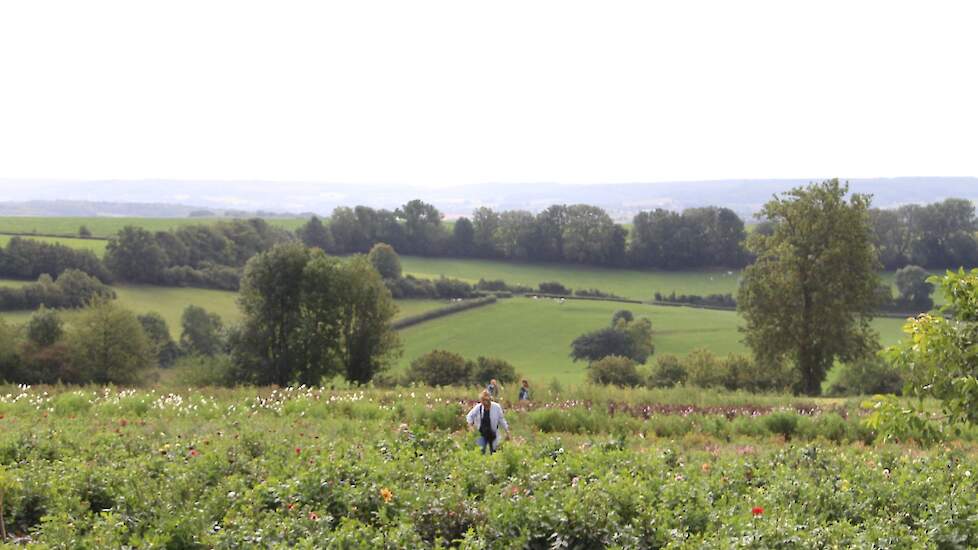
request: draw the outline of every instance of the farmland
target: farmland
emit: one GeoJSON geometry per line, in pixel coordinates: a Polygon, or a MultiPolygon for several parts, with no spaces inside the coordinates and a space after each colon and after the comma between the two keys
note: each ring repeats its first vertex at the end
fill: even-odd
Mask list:
{"type": "Polygon", "coordinates": [[[973,434],[951,446],[930,449],[879,443],[851,410],[785,398],[763,405],[750,402],[750,396],[703,396],[711,408],[659,405],[688,397],[681,392],[611,391],[541,396],[529,405],[507,406],[512,436],[493,457],[481,457],[464,430],[462,415],[471,405],[469,389],[366,391],[307,389],[154,392],[105,388],[72,390],[6,388],[0,394],[0,479],[7,533],[19,542],[56,547],[175,547],[512,548],[575,548],[826,547],[928,548],[978,546],[978,475],[973,434]]]}
{"type": "MultiPolygon", "coordinates": [[[[584,378],[584,365],[572,362],[569,356],[571,340],[583,333],[606,326],[616,309],[630,309],[638,317],[647,316],[653,324],[656,353],[684,355],[693,349],[706,348],[717,354],[748,351],[740,342],[742,335],[738,332],[739,316],[733,312],[607,302],[570,300],[563,304],[547,299],[512,298],[494,304],[410,327],[400,332],[406,350],[398,365],[403,369],[415,358],[433,349],[443,349],[456,352],[468,358],[481,356],[500,357],[514,364],[518,371],[541,382],[555,378],[563,382],[580,383],[584,378]]],[[[902,320],[886,318],[874,322],[884,345],[894,344],[901,336],[902,320]]]]}
{"type": "MultiPolygon", "coordinates": [[[[138,314],[154,311],[161,314],[167,322],[174,337],[179,336],[181,314],[187,305],[196,305],[219,315],[225,323],[232,323],[240,320],[240,313],[236,304],[237,294],[233,292],[205,289],[143,285],[119,284],[111,286],[117,293],[118,304],[138,314]]],[[[443,302],[436,300],[402,300],[397,302],[399,308],[398,317],[414,315],[443,306],[443,302]]],[[[21,323],[27,320],[33,312],[27,311],[16,311],[12,312],[0,312],[0,317],[12,323],[21,323]]],[[[24,284],[24,282],[0,278],[0,286],[15,286],[24,284]]],[[[77,312],[67,311],[63,315],[69,321],[77,312]]]]}
{"type": "MultiPolygon", "coordinates": [[[[50,244],[59,244],[67,246],[74,249],[85,250],[90,250],[100,257],[104,256],[108,241],[103,239],[87,239],[64,237],[24,236],[24,238],[29,238],[50,244]]],[[[9,241],[15,236],[13,235],[0,234],[0,246],[6,246],[9,241]]]]}
{"type": "MultiPolygon", "coordinates": [[[[107,238],[114,235],[125,226],[130,225],[141,227],[151,231],[165,231],[186,225],[216,223],[220,221],[225,221],[232,218],[154,218],[132,217],[0,217],[0,233],[28,235],[34,233],[41,235],[77,236],[81,226],[87,227],[94,237],[107,238]]],[[[291,230],[295,229],[307,221],[305,218],[267,218],[266,221],[271,225],[291,230]]]]}

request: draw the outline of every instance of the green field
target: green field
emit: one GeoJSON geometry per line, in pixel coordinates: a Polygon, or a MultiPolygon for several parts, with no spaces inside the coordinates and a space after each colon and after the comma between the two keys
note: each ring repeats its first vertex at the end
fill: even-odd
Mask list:
{"type": "MultiPolygon", "coordinates": [[[[512,363],[519,372],[540,382],[556,378],[563,382],[576,383],[584,381],[584,364],[573,362],[569,356],[571,341],[582,333],[606,326],[615,310],[625,307],[639,317],[650,317],[655,332],[653,338],[657,354],[685,354],[694,349],[707,348],[718,354],[746,351],[738,331],[740,316],[732,312],[673,307],[570,300],[562,305],[552,300],[535,300],[524,298],[512,298],[498,303],[423,323],[401,331],[405,352],[397,367],[403,369],[414,359],[433,349],[445,349],[473,359],[479,356],[499,357],[512,363]]],[[[874,322],[884,345],[893,344],[901,338],[902,319],[878,319],[874,322]]]]}
{"type": "MultiPolygon", "coordinates": [[[[180,319],[183,311],[188,305],[196,305],[221,316],[225,323],[232,323],[240,320],[240,313],[236,303],[237,293],[227,291],[179,287],[163,287],[147,285],[113,285],[120,305],[139,314],[154,311],[160,313],[166,320],[175,338],[179,336],[180,319]]],[[[398,300],[397,304],[399,309],[398,318],[417,314],[446,305],[447,302],[436,300],[398,300]]],[[[16,311],[12,312],[0,312],[0,317],[12,323],[19,324],[25,322],[33,312],[29,311],[16,311]]],[[[25,281],[0,279],[0,286],[22,286],[25,281]]],[[[78,313],[74,311],[64,311],[63,316],[68,322],[78,313]]]]}
{"type": "MultiPolygon", "coordinates": [[[[114,235],[125,226],[130,225],[141,227],[151,231],[170,230],[185,225],[205,224],[228,220],[232,218],[153,218],[131,217],[18,217],[0,217],[0,233],[11,233],[28,234],[32,233],[52,235],[77,235],[80,227],[84,225],[90,230],[93,236],[106,238],[114,235]]],[[[305,223],[307,218],[269,218],[265,220],[271,225],[293,230],[305,223]]]]}
{"type": "MultiPolygon", "coordinates": [[[[51,244],[59,244],[67,246],[74,249],[86,250],[90,250],[100,257],[104,256],[108,241],[103,239],[87,239],[64,237],[26,236],[24,237],[51,244]]],[[[10,240],[15,237],[14,235],[0,234],[0,245],[5,247],[10,240]]]]}
{"type": "Polygon", "coordinates": [[[437,278],[442,275],[475,283],[481,278],[489,280],[501,279],[510,284],[521,284],[536,288],[541,281],[557,281],[573,289],[594,288],[623,297],[645,301],[650,300],[656,291],[667,293],[672,292],[703,295],[719,293],[736,293],[740,272],[727,270],[683,272],[633,270],[629,269],[614,269],[572,264],[524,263],[472,259],[430,258],[401,256],[404,273],[423,278],[437,278]]]}

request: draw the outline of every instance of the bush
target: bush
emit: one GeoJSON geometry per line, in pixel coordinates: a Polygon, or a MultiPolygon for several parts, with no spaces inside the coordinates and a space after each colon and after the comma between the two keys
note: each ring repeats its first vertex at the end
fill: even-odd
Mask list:
{"type": "Polygon", "coordinates": [[[790,412],[775,412],[765,417],[763,421],[767,430],[773,434],[782,435],[786,441],[790,440],[793,435],[797,432],[800,420],[800,415],[790,412]]]}
{"type": "Polygon", "coordinates": [[[462,299],[471,297],[473,293],[473,289],[471,285],[463,281],[444,277],[441,277],[434,282],[434,286],[437,297],[445,299],[462,299]]]}
{"type": "Polygon", "coordinates": [[[401,318],[391,323],[391,328],[396,329],[400,329],[433,319],[445,316],[470,309],[495,303],[497,301],[496,297],[487,297],[474,300],[453,303],[444,307],[427,311],[417,315],[401,318]]]}
{"type": "Polygon", "coordinates": [[[703,388],[711,388],[724,387],[728,375],[724,370],[725,366],[717,356],[710,351],[702,348],[693,351],[682,360],[683,367],[687,373],[687,383],[703,388]]]}
{"type": "Polygon", "coordinates": [[[671,388],[685,383],[688,376],[685,368],[679,358],[674,355],[665,355],[659,357],[649,376],[647,386],[654,388],[671,388]]]}
{"type": "Polygon", "coordinates": [[[208,386],[221,386],[228,387],[236,385],[239,379],[230,356],[223,355],[210,356],[192,355],[179,357],[172,367],[172,375],[174,382],[181,386],[197,387],[208,386]]]}
{"type": "Polygon", "coordinates": [[[634,387],[640,385],[642,381],[641,377],[636,367],[636,363],[630,358],[612,355],[591,363],[588,368],[588,377],[589,381],[596,384],[634,387]]]}
{"type": "Polygon", "coordinates": [[[76,269],[67,269],[55,280],[45,273],[38,277],[37,282],[15,287],[0,288],[0,310],[12,310],[35,309],[39,307],[58,308],[78,308],[84,306],[93,299],[113,299],[117,296],[114,291],[96,278],[76,269]]]}
{"type": "Polygon", "coordinates": [[[402,274],[402,269],[400,260],[398,255],[392,246],[384,243],[377,243],[371,249],[368,255],[369,261],[384,279],[399,279],[402,274]]]}
{"type": "Polygon", "coordinates": [[[759,363],[748,355],[732,354],[721,361],[720,369],[725,377],[724,386],[730,390],[740,390],[754,393],[776,391],[784,391],[789,389],[797,382],[797,373],[788,363],[759,363]]]}
{"type": "Polygon", "coordinates": [[[613,315],[611,321],[611,325],[613,328],[617,326],[619,321],[623,320],[625,324],[632,322],[634,320],[634,316],[632,312],[628,310],[617,310],[613,315]]]}
{"type": "Polygon", "coordinates": [[[455,385],[467,381],[471,378],[471,363],[466,361],[462,356],[452,352],[441,350],[434,350],[412,361],[408,369],[407,378],[409,382],[416,382],[434,386],[442,386],[455,385]]]}
{"type": "Polygon", "coordinates": [[[831,385],[828,391],[829,395],[840,396],[868,395],[879,394],[899,394],[902,389],[904,382],[900,372],[895,368],[882,360],[874,358],[869,360],[846,364],[842,365],[838,378],[831,385]]]}
{"type": "Polygon", "coordinates": [[[548,282],[543,282],[539,283],[538,288],[541,293],[557,295],[571,295],[572,291],[560,283],[555,281],[548,282]]]}
{"type": "Polygon", "coordinates": [[[681,294],[677,295],[674,291],[669,295],[664,295],[659,292],[655,292],[653,296],[655,302],[677,303],[681,303],[699,306],[728,309],[732,309],[736,308],[736,300],[731,293],[721,294],[712,294],[704,296],[692,294],[691,295],[681,294]]]}
{"type": "Polygon", "coordinates": [[[390,291],[393,298],[398,299],[406,299],[410,298],[427,299],[435,298],[438,295],[433,282],[426,279],[419,279],[410,275],[397,279],[385,279],[385,284],[390,291]]]}
{"type": "Polygon", "coordinates": [[[578,289],[574,291],[574,295],[579,297],[602,298],[620,298],[617,295],[592,288],[593,289],[578,289]]]}
{"type": "Polygon", "coordinates": [[[517,378],[516,372],[514,366],[502,359],[494,358],[479,357],[475,362],[471,362],[469,369],[471,373],[471,382],[478,385],[483,385],[494,379],[504,384],[515,382],[517,378]]]}

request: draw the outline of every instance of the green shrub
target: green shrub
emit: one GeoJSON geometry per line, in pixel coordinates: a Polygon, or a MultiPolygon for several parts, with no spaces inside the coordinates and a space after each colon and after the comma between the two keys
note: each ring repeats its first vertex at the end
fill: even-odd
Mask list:
{"type": "Polygon", "coordinates": [[[506,384],[515,382],[517,378],[514,366],[502,359],[494,358],[479,357],[475,362],[471,362],[469,369],[471,373],[470,381],[477,385],[486,385],[490,380],[495,379],[501,383],[506,384]]]}
{"type": "Polygon", "coordinates": [[[435,386],[442,386],[455,385],[471,379],[471,363],[465,360],[462,356],[452,352],[441,350],[434,350],[412,361],[408,369],[407,378],[409,382],[415,382],[435,386]]]}
{"type": "Polygon", "coordinates": [[[724,369],[726,365],[711,351],[700,348],[693,351],[684,358],[682,363],[687,375],[687,383],[703,388],[710,388],[723,387],[728,375],[724,369]]]}
{"type": "Polygon", "coordinates": [[[238,380],[235,367],[228,355],[205,356],[199,355],[190,355],[179,358],[172,367],[172,375],[175,382],[182,386],[196,387],[213,386],[234,386],[238,380]]]}
{"type": "Polygon", "coordinates": [[[604,385],[614,385],[624,387],[633,387],[641,384],[642,379],[636,367],[636,363],[630,358],[612,355],[591,363],[588,368],[588,380],[593,383],[604,385]]]}
{"type": "Polygon", "coordinates": [[[829,395],[844,396],[885,394],[900,394],[904,382],[900,372],[894,367],[882,360],[874,358],[874,359],[841,365],[839,374],[828,390],[829,395]]]}
{"type": "Polygon", "coordinates": [[[687,379],[687,372],[679,358],[674,355],[663,355],[658,358],[655,365],[652,369],[647,384],[650,388],[671,388],[685,383],[687,379]]]}
{"type": "Polygon", "coordinates": [[[798,431],[799,423],[801,417],[797,414],[792,412],[775,412],[763,418],[764,425],[770,433],[783,436],[786,441],[790,440],[798,431]]]}
{"type": "Polygon", "coordinates": [[[571,295],[572,293],[571,289],[556,281],[551,281],[547,282],[541,282],[538,286],[539,291],[544,294],[563,295],[571,295]]]}
{"type": "Polygon", "coordinates": [[[731,390],[740,390],[754,393],[789,390],[797,381],[797,372],[792,366],[785,362],[772,363],[760,362],[749,356],[740,354],[731,354],[722,360],[720,369],[725,375],[724,387],[731,390]]]}

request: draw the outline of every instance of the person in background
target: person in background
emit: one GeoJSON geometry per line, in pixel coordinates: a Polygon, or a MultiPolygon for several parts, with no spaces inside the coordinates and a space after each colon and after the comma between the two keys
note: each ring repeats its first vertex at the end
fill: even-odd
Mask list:
{"type": "Polygon", "coordinates": [[[529,388],[528,381],[524,379],[520,388],[519,392],[518,401],[528,401],[530,398],[530,393],[529,388]]]}
{"type": "Polygon", "coordinates": [[[486,388],[492,398],[494,398],[498,396],[500,389],[499,385],[496,379],[492,378],[486,388]]]}
{"type": "Polygon", "coordinates": [[[491,454],[497,450],[501,441],[498,432],[501,425],[508,437],[510,432],[508,424],[504,417],[503,410],[499,403],[493,402],[489,390],[483,390],[480,396],[480,403],[474,406],[472,410],[466,416],[467,423],[471,431],[476,431],[480,434],[476,442],[481,447],[483,454],[491,454]]]}

